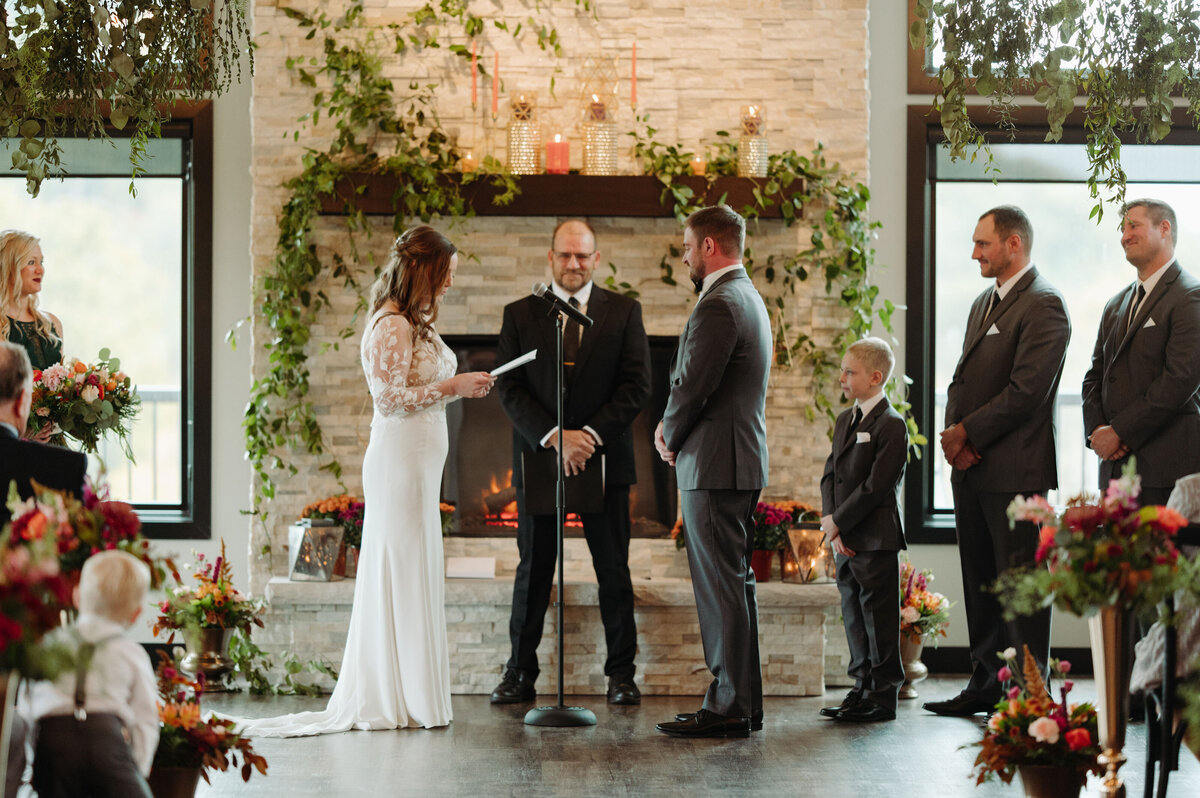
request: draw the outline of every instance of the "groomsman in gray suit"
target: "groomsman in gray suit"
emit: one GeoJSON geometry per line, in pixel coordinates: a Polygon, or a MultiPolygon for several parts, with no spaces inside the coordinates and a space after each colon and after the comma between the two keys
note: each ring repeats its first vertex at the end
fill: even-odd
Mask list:
{"type": "Polygon", "coordinates": [[[998,651],[1027,644],[1044,672],[1049,654],[1050,609],[1005,623],[997,598],[987,589],[1003,571],[1034,562],[1038,539],[1035,525],[1025,522],[1011,527],[1005,510],[1016,494],[1042,494],[1057,486],[1054,407],[1071,326],[1062,296],[1030,262],[1033,232],[1025,212],[1014,206],[1000,206],[982,214],[975,229],[973,259],[978,261],[982,276],[996,281],[975,300],[970,310],[962,354],[948,389],[945,430],[941,438],[944,455],[952,468],[952,487],[973,673],[961,694],[949,700],[925,703],[924,708],[941,715],[964,716],[990,711],[1001,696],[998,651]]]}
{"type": "Polygon", "coordinates": [[[1088,444],[1101,459],[1100,488],[1119,475],[1127,458],[1134,457],[1142,482],[1141,500],[1145,504],[1166,504],[1177,478],[1200,471],[1200,304],[1200,283],[1175,261],[1174,248],[1177,237],[1176,215],[1168,204],[1155,199],[1137,199],[1124,205],[1121,243],[1127,259],[1137,270],[1137,280],[1110,300],[1104,308],[1091,366],[1083,381],[1083,412],[1088,444]]]}
{"type": "Polygon", "coordinates": [[[656,431],[656,446],[662,459],[676,467],[689,560],[706,664],[714,676],[699,711],[677,715],[674,721],[657,724],[658,731],[681,737],[745,737],[762,726],[762,692],[754,576],[749,564],[752,546],[752,516],[769,471],[765,427],[765,403],[772,350],[771,332],[766,308],[741,263],[745,232],[745,220],[726,205],[700,209],[685,221],[683,260],[700,297],[682,333],[671,375],[671,389],[664,416],[656,431]]]}

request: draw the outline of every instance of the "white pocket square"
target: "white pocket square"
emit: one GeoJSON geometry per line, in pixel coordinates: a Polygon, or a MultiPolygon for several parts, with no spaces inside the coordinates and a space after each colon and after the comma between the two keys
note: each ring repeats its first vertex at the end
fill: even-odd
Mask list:
{"type": "Polygon", "coordinates": [[[871,441],[870,433],[866,432],[856,432],[856,443],[866,443],[871,441]]]}
{"type": "Polygon", "coordinates": [[[995,324],[993,324],[986,333],[987,336],[999,334],[999,330],[995,324]]]}
{"type": "Polygon", "coordinates": [[[1152,318],[1148,318],[1144,325],[1143,324],[1143,329],[1148,329],[1157,326],[1152,318]]]}

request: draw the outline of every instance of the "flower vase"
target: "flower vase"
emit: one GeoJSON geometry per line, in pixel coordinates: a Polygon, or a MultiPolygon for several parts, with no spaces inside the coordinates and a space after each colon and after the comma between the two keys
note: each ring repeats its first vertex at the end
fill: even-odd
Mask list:
{"type": "Polygon", "coordinates": [[[235,629],[218,627],[184,629],[186,653],[180,663],[181,670],[190,675],[203,673],[206,681],[205,692],[220,692],[228,689],[224,683],[224,676],[233,671],[236,666],[235,662],[228,658],[229,641],[235,629]]]}
{"type": "Polygon", "coordinates": [[[757,550],[752,550],[751,559],[751,567],[755,576],[756,583],[765,583],[770,581],[772,560],[775,552],[770,550],[757,550]]]}
{"type": "Polygon", "coordinates": [[[1130,638],[1134,618],[1132,613],[1122,602],[1116,605],[1100,607],[1097,614],[1088,619],[1094,673],[1098,691],[1097,709],[1101,752],[1098,762],[1107,769],[1101,783],[1101,795],[1116,798],[1126,793],[1117,771],[1127,761],[1123,751],[1130,698],[1129,689],[1132,667],[1133,649],[1130,638]]]}
{"type": "Polygon", "coordinates": [[[905,677],[905,681],[899,692],[899,699],[915,699],[919,694],[914,685],[928,677],[928,669],[921,660],[923,649],[923,637],[919,635],[912,635],[905,633],[901,633],[900,640],[900,655],[905,677]]]}
{"type": "Polygon", "coordinates": [[[358,561],[360,552],[360,548],[356,546],[347,546],[345,550],[345,561],[344,576],[349,579],[356,579],[358,561]]]}
{"type": "Polygon", "coordinates": [[[1018,769],[1025,794],[1028,798],[1077,798],[1085,782],[1086,773],[1072,767],[1048,765],[1019,765],[1018,769]]]}
{"type": "Polygon", "coordinates": [[[154,798],[192,798],[196,791],[201,774],[201,766],[173,766],[163,767],[155,765],[152,769],[148,779],[149,787],[154,798]]]}

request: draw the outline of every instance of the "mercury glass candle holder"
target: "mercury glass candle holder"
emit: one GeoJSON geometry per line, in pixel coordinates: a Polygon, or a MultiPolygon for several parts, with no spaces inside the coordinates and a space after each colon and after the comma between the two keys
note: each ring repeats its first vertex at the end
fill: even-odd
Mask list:
{"type": "Polygon", "coordinates": [[[740,111],[740,135],[738,145],[738,175],[745,177],[767,177],[769,157],[769,143],[765,135],[766,115],[766,108],[760,104],[743,106],[740,111]]]}
{"type": "Polygon", "coordinates": [[[617,175],[618,133],[616,123],[609,121],[585,121],[582,126],[583,144],[582,175],[617,175]]]}
{"type": "Polygon", "coordinates": [[[536,119],[536,101],[532,94],[519,93],[511,100],[510,113],[510,120],[507,131],[507,165],[510,172],[519,175],[538,174],[541,170],[540,156],[541,140],[540,127],[536,119]]]}

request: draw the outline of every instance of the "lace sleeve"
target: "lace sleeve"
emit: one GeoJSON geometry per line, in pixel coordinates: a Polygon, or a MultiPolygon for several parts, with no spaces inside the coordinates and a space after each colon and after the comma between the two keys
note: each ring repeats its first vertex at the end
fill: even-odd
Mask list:
{"type": "MultiPolygon", "coordinates": [[[[376,411],[384,416],[395,416],[419,411],[452,396],[442,389],[445,383],[410,384],[410,377],[420,379],[420,370],[414,367],[414,353],[410,325],[400,314],[380,318],[372,332],[364,352],[364,368],[376,411]]],[[[436,370],[427,377],[436,381],[436,370]]]]}

